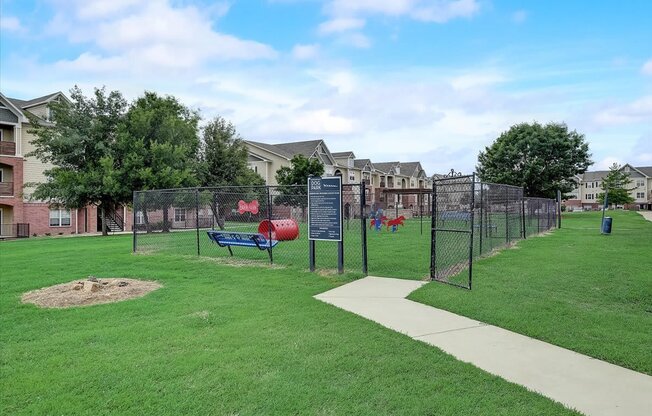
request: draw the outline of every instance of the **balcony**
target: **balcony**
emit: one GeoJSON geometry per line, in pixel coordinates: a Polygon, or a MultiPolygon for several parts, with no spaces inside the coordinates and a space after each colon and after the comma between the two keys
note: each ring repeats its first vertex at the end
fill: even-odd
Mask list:
{"type": "Polygon", "coordinates": [[[7,141],[0,141],[0,155],[6,155],[15,156],[16,154],[16,144],[15,142],[7,141]]]}
{"type": "Polygon", "coordinates": [[[13,182],[0,182],[0,196],[13,196],[14,194],[14,189],[13,182]]]}

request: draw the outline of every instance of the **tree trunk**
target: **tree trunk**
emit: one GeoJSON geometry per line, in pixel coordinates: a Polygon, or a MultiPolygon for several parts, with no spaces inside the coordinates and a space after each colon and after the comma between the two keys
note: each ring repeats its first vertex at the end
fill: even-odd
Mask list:
{"type": "Polygon", "coordinates": [[[101,216],[101,223],[102,233],[103,237],[108,235],[106,223],[106,221],[105,202],[100,204],[101,216]]]}

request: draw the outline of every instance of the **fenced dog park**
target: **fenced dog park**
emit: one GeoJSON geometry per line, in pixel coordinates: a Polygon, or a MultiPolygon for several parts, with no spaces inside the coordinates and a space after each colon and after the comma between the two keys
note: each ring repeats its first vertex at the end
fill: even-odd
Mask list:
{"type": "Polygon", "coordinates": [[[227,263],[244,265],[269,264],[330,272],[344,271],[381,276],[435,280],[471,289],[473,261],[517,241],[559,226],[559,201],[540,198],[525,198],[521,187],[478,182],[474,175],[437,179],[432,189],[386,190],[385,195],[413,195],[418,205],[410,210],[383,209],[367,202],[368,184],[341,184],[342,244],[329,241],[311,241],[308,237],[308,191],[305,185],[193,188],[142,191],[134,193],[134,218],[133,251],[143,253],[160,252],[211,257],[227,263]]]}
{"type": "MultiPolygon", "coordinates": [[[[294,218],[299,223],[299,237],[292,240],[293,228],[274,229],[273,255],[256,247],[232,245],[233,254],[209,239],[208,231],[221,232],[218,217],[225,229],[256,235],[266,215],[255,214],[256,204],[240,192],[228,196],[229,211],[220,206],[219,216],[210,217],[214,189],[205,193],[199,212],[200,230],[181,227],[182,220],[189,221],[192,205],[185,203],[186,217],[170,203],[170,232],[162,231],[164,213],[152,207],[148,234],[145,221],[140,222],[137,237],[142,246],[133,254],[133,235],[63,238],[47,237],[1,242],[0,247],[2,274],[0,297],[0,336],[3,357],[1,414],[326,414],[578,414],[572,408],[475,367],[426,344],[316,300],[312,297],[363,280],[345,257],[345,274],[337,274],[337,243],[316,241],[317,273],[309,273],[307,231],[300,204],[294,218]],[[86,287],[90,274],[100,282],[125,282],[130,289],[132,279],[158,287],[141,298],[84,307],[41,308],[21,301],[29,293],[70,282],[86,287]],[[281,251],[286,242],[302,243],[285,253],[281,251]],[[252,216],[245,222],[239,216],[252,216]]],[[[380,231],[370,227],[372,218],[366,218],[369,275],[375,267],[398,276],[406,269],[405,283],[423,285],[409,298],[421,307],[434,307],[502,328],[640,373],[647,378],[652,371],[649,349],[652,324],[649,318],[652,224],[636,213],[619,211],[610,213],[616,225],[611,236],[600,235],[600,212],[564,213],[563,228],[544,233],[554,222],[549,201],[524,201],[526,239],[520,238],[518,205],[511,193],[508,200],[475,183],[473,222],[483,229],[482,251],[508,244],[498,218],[509,218],[509,234],[515,249],[487,252],[473,262],[473,292],[437,283],[411,282],[429,276],[432,217],[416,218],[408,218],[392,232],[390,211],[380,231]],[[412,264],[416,258],[425,260],[417,267],[412,264]],[[425,245],[417,257],[411,252],[425,245]],[[541,228],[543,237],[531,238],[541,228]]],[[[438,191],[438,234],[449,228],[470,230],[470,222],[461,217],[453,201],[470,208],[466,195],[447,198],[438,191]]],[[[353,235],[363,236],[360,219],[350,215],[349,235],[344,234],[345,256],[354,255],[353,235]]],[[[438,182],[438,189],[471,189],[466,179],[438,182]]],[[[202,189],[186,191],[184,198],[201,196],[202,189]]],[[[379,307],[375,310],[395,320],[392,310],[379,307]]],[[[288,213],[280,212],[274,219],[283,220],[288,213]]],[[[424,320],[418,313],[405,319],[424,320]]],[[[255,194],[260,205],[267,200],[255,194]]]]}

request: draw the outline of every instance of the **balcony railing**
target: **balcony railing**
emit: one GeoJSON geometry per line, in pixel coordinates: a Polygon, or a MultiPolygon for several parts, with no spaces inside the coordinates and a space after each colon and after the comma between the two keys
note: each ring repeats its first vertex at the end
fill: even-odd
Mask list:
{"type": "Polygon", "coordinates": [[[0,141],[0,155],[12,155],[12,156],[16,155],[16,144],[15,142],[7,141],[0,141]]]}
{"type": "Polygon", "coordinates": [[[13,196],[14,194],[14,189],[13,182],[0,182],[0,196],[13,196]]]}

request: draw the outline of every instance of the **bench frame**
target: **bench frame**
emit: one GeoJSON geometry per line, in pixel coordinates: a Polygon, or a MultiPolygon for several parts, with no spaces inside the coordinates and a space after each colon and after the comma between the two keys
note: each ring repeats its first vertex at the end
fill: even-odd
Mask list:
{"type": "Polygon", "coordinates": [[[263,234],[255,232],[250,233],[244,232],[235,232],[219,230],[208,230],[207,234],[210,240],[218,245],[218,246],[227,248],[231,256],[233,256],[231,246],[250,247],[255,247],[262,251],[267,251],[271,262],[273,261],[271,249],[278,244],[278,240],[268,240],[263,234]],[[227,236],[238,236],[238,238],[220,238],[222,235],[227,236]]]}

